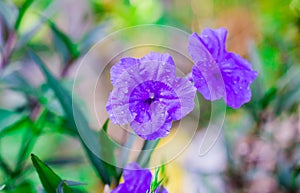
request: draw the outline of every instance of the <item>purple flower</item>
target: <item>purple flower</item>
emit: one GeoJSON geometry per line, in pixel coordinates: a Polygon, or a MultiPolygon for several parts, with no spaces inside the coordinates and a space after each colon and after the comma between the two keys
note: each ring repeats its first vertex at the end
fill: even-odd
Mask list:
{"type": "MultiPolygon", "coordinates": [[[[131,163],[125,168],[123,172],[124,182],[115,188],[111,193],[146,193],[147,191],[150,193],[150,187],[152,179],[152,175],[149,169],[143,169],[136,163],[131,163]]],[[[168,192],[164,187],[160,186],[154,190],[154,193],[168,193],[168,192]]]]}
{"type": "Polygon", "coordinates": [[[172,58],[169,54],[163,54],[152,52],[140,59],[130,58],[124,58],[112,67],[110,72],[111,76],[111,81],[114,87],[110,95],[105,109],[109,112],[109,117],[113,123],[122,125],[130,123],[131,128],[141,137],[147,140],[152,140],[158,138],[165,137],[169,132],[172,125],[172,121],[180,120],[194,109],[194,99],[196,90],[190,82],[185,78],[180,78],[176,76],[176,67],[172,58]]]}
{"type": "Polygon", "coordinates": [[[227,51],[226,48],[226,42],[227,30],[224,28],[220,28],[215,30],[209,29],[204,29],[200,35],[194,33],[190,36],[188,50],[195,64],[192,70],[192,76],[195,86],[205,99],[213,101],[223,98],[227,105],[233,108],[238,108],[245,103],[249,102],[251,95],[250,85],[257,76],[257,72],[253,71],[250,63],[238,55],[227,51]]]}

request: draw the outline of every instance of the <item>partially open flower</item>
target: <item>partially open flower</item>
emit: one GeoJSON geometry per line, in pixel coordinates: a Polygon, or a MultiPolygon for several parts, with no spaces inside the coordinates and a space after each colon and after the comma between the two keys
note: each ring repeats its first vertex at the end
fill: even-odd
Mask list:
{"type": "Polygon", "coordinates": [[[123,172],[123,176],[125,181],[114,189],[111,193],[168,193],[168,192],[164,187],[160,186],[150,192],[151,187],[150,189],[152,179],[152,175],[149,169],[143,169],[136,163],[131,163],[125,168],[123,172]]]}
{"type": "Polygon", "coordinates": [[[195,64],[192,70],[192,76],[195,86],[205,99],[213,101],[223,98],[227,105],[233,108],[238,108],[245,103],[250,101],[251,95],[250,85],[257,76],[257,72],[252,70],[250,63],[238,55],[227,51],[226,48],[226,44],[227,30],[224,28],[220,28],[215,30],[208,29],[204,29],[200,35],[194,33],[190,36],[188,50],[195,64]]]}
{"type": "Polygon", "coordinates": [[[194,109],[194,105],[195,89],[191,83],[185,78],[176,77],[176,67],[172,58],[169,54],[163,54],[152,52],[140,59],[130,58],[124,58],[118,63],[112,67],[110,72],[111,76],[111,81],[114,87],[113,91],[110,94],[106,107],[110,118],[113,123],[122,125],[130,123],[131,128],[141,137],[148,140],[164,137],[168,134],[172,125],[172,121],[180,120],[194,109]]]}

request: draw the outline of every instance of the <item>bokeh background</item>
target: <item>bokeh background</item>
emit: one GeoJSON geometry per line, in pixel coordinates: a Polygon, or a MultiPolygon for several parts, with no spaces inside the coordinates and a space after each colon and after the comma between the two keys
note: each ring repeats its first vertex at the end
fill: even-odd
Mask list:
{"type": "MultiPolygon", "coordinates": [[[[254,69],[260,74],[251,87],[253,95],[251,102],[236,110],[227,108],[221,135],[209,153],[203,156],[198,156],[199,144],[203,137],[211,115],[211,104],[198,95],[200,116],[192,114],[187,117],[191,124],[197,123],[196,134],[186,127],[186,133],[175,139],[177,144],[185,145],[192,135],[194,140],[180,155],[165,164],[164,173],[165,177],[164,184],[171,193],[191,192],[214,193],[300,193],[300,106],[300,0],[211,0],[89,0],[0,0],[0,49],[1,53],[0,106],[0,191],[7,192],[43,192],[41,183],[30,159],[30,153],[33,153],[50,166],[61,178],[86,183],[76,190],[80,192],[103,192],[104,183],[100,179],[97,169],[90,162],[85,151],[68,122],[69,118],[51,89],[39,67],[34,63],[28,53],[29,48],[39,55],[68,92],[72,92],[75,77],[79,85],[74,95],[79,102],[83,113],[90,122],[91,127],[96,130],[100,129],[99,122],[88,118],[91,113],[95,113],[86,101],[90,101],[95,96],[87,95],[91,79],[100,75],[93,72],[107,64],[106,71],[99,79],[102,85],[96,88],[95,95],[99,96],[95,102],[100,108],[105,105],[108,94],[112,87],[109,81],[109,68],[121,57],[126,55],[140,57],[153,48],[133,49],[120,55],[106,64],[109,54],[114,48],[135,40],[135,34],[126,34],[118,45],[107,42],[98,49],[92,66],[82,73],[86,76],[76,76],[76,72],[85,55],[91,47],[109,34],[125,28],[143,24],[169,25],[180,29],[188,33],[199,32],[206,27],[216,28],[225,26],[229,31],[227,49],[241,55],[252,63],[254,69]]],[[[108,134],[122,145],[128,137],[121,127],[109,123],[108,134]]],[[[103,113],[96,114],[103,125],[108,116],[103,107],[103,113]]],[[[137,150],[143,146],[143,140],[136,138],[133,145],[137,150]]],[[[186,73],[190,70],[191,62],[180,70],[186,73]]],[[[153,156],[152,161],[163,162],[162,158],[153,156]]],[[[179,124],[175,123],[170,139],[179,124]]],[[[159,146],[167,142],[167,138],[161,141],[159,146]]]]}

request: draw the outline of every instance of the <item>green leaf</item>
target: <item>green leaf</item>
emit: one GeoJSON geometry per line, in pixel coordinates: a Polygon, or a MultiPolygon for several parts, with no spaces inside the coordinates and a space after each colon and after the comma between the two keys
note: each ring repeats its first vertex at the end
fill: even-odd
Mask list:
{"type": "Polygon", "coordinates": [[[270,103],[276,98],[278,90],[276,87],[273,87],[269,89],[261,100],[261,105],[263,109],[267,108],[270,103]]]}
{"type": "Polygon", "coordinates": [[[3,83],[10,89],[17,91],[23,92],[23,93],[31,95],[38,97],[40,93],[33,87],[32,86],[19,72],[15,71],[13,72],[8,74],[3,77],[2,78],[3,83]]]}
{"type": "Polygon", "coordinates": [[[17,50],[27,45],[30,40],[34,38],[34,37],[44,25],[47,20],[46,18],[50,18],[54,15],[55,5],[53,0],[45,0],[41,1],[35,1],[35,9],[40,11],[37,11],[42,13],[38,13],[39,15],[38,21],[27,31],[21,34],[16,43],[16,48],[17,50]],[[43,17],[39,16],[42,15],[43,15],[43,17]]]}
{"type": "Polygon", "coordinates": [[[18,193],[22,192],[31,193],[35,193],[36,191],[31,183],[27,181],[26,181],[24,182],[23,182],[14,189],[11,191],[7,191],[10,193],[18,193]]]}
{"type": "Polygon", "coordinates": [[[69,62],[71,60],[77,59],[80,55],[80,53],[78,49],[78,45],[74,43],[73,42],[67,35],[63,32],[50,20],[48,20],[48,24],[52,31],[54,35],[54,40],[56,40],[56,44],[54,45],[58,44],[57,48],[60,53],[64,53],[63,56],[65,62],[69,62]]]}
{"type": "MultiPolygon", "coordinates": [[[[55,193],[57,189],[57,188],[62,180],[55,172],[44,163],[36,156],[33,154],[32,153],[31,158],[32,162],[38,174],[42,184],[45,190],[49,193],[55,193]]],[[[72,189],[71,189],[65,184],[63,185],[64,193],[74,193],[72,189]]]]}
{"type": "Polygon", "coordinates": [[[157,188],[161,185],[164,179],[157,180],[159,179],[160,168],[158,168],[155,170],[155,174],[153,179],[152,180],[150,187],[150,193],[154,193],[157,188]]]}
{"type": "Polygon", "coordinates": [[[39,102],[48,110],[58,116],[63,116],[65,115],[60,103],[59,102],[55,96],[55,94],[51,88],[46,84],[42,84],[40,88],[41,88],[42,94],[39,98],[39,102]]]}
{"type": "Polygon", "coordinates": [[[7,131],[13,128],[18,125],[22,123],[23,121],[27,120],[27,117],[28,115],[24,113],[19,113],[11,111],[4,109],[0,109],[0,134],[2,134],[7,131]]]}
{"type": "MultiPolygon", "coordinates": [[[[76,104],[72,102],[72,98],[68,91],[63,88],[58,80],[56,80],[54,76],[50,73],[41,59],[33,52],[29,50],[29,53],[34,61],[38,65],[42,72],[45,76],[47,80],[48,85],[52,88],[54,92],[65,112],[70,122],[70,124],[74,131],[80,130],[82,134],[84,134],[86,139],[87,138],[91,140],[87,141],[94,147],[95,152],[100,152],[101,147],[99,141],[97,137],[97,133],[91,130],[86,119],[76,104]]],[[[90,149],[84,141],[80,138],[83,146],[87,153],[89,158],[100,177],[105,184],[111,184],[109,173],[105,167],[104,161],[98,158],[90,149]]],[[[79,137],[81,136],[78,134],[79,137]]]]}
{"type": "Polygon", "coordinates": [[[22,20],[27,10],[33,2],[33,0],[26,0],[19,10],[19,13],[15,23],[15,27],[14,25],[15,30],[18,30],[22,20]]]}
{"type": "Polygon", "coordinates": [[[108,127],[109,119],[107,119],[102,128],[99,132],[100,142],[100,146],[106,148],[100,148],[100,156],[104,158],[105,158],[105,160],[104,164],[109,173],[109,175],[113,177],[111,180],[112,181],[118,181],[121,175],[121,172],[118,172],[115,166],[114,167],[116,160],[115,162],[115,157],[114,152],[116,147],[115,144],[112,139],[108,136],[107,131],[108,127]]]}

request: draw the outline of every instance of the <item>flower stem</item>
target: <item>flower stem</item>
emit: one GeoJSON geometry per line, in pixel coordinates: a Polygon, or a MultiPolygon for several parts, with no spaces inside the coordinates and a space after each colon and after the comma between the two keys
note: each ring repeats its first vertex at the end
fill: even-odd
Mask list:
{"type": "Polygon", "coordinates": [[[137,161],[141,167],[148,167],[150,160],[150,158],[154,150],[158,143],[159,143],[160,139],[159,138],[155,140],[146,140],[139,155],[137,159],[137,161]]]}

